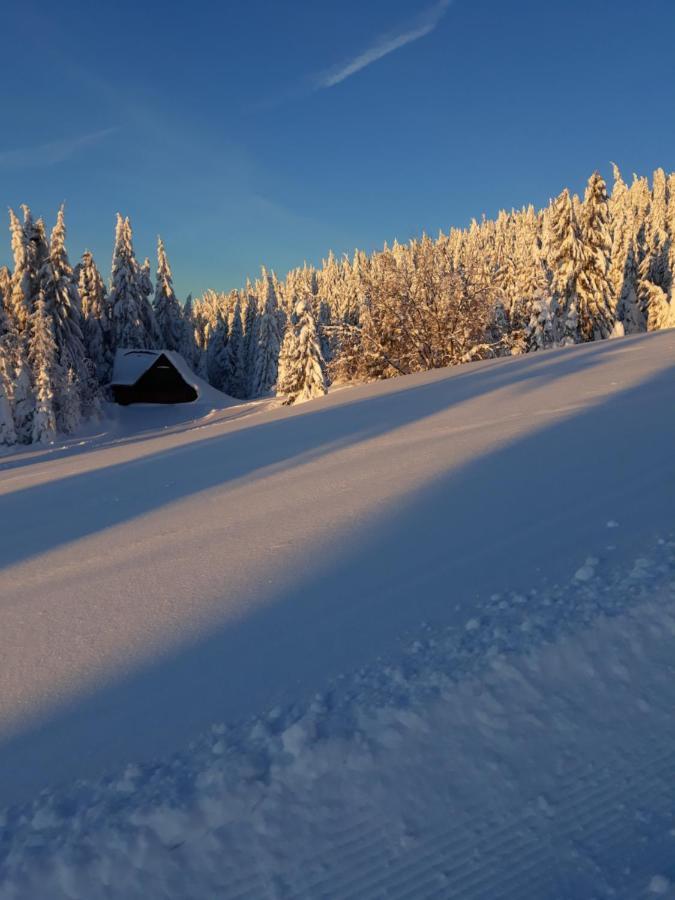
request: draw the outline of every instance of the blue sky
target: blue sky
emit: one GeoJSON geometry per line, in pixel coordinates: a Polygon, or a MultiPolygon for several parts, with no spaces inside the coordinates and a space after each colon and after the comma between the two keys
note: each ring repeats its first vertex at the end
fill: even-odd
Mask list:
{"type": "MultiPolygon", "coordinates": [[[[157,232],[165,239],[179,294],[237,287],[264,262],[280,274],[305,260],[318,263],[330,248],[340,253],[468,223],[471,217],[529,203],[541,205],[567,185],[579,191],[594,167],[610,176],[610,159],[618,162],[627,177],[661,166],[675,170],[675,4],[673,0],[544,2],[540,0],[459,0],[431,3],[420,0],[196,0],[172,4],[126,0],[103,2],[22,0],[3,10],[0,70],[3,95],[0,135],[0,201],[5,207],[26,202],[51,225],[59,203],[66,201],[71,259],[89,247],[108,277],[116,211],[131,216],[138,256],[153,255],[157,232]]],[[[0,244],[0,262],[9,262],[9,235],[0,244]]]]}

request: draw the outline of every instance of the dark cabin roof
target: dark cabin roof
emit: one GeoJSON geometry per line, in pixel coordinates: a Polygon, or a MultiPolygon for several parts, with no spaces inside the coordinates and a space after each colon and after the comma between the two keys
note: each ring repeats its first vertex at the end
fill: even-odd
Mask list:
{"type": "Polygon", "coordinates": [[[199,380],[180,354],[174,351],[164,350],[126,349],[122,348],[117,350],[114,361],[111,382],[112,387],[118,386],[131,387],[163,356],[171,363],[186,383],[192,387],[199,396],[200,390],[199,380]]]}

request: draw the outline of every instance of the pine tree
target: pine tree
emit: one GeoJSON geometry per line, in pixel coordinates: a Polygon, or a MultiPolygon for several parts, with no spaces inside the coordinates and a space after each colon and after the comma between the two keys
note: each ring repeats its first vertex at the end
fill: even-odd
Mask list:
{"type": "Polygon", "coordinates": [[[113,358],[111,344],[109,309],[105,285],[90,251],[85,251],[79,268],[78,281],[84,324],[84,336],[86,352],[93,365],[99,384],[107,384],[111,375],[113,358]]]}
{"type": "Polygon", "coordinates": [[[154,312],[158,330],[159,330],[161,346],[166,349],[180,352],[184,339],[184,323],[180,305],[175,295],[172,279],[172,274],[161,237],[158,237],[158,247],[157,252],[158,264],[154,300],[154,312]]]}
{"type": "Polygon", "coordinates": [[[130,224],[118,213],[113,257],[110,296],[112,347],[113,351],[119,348],[142,349],[150,349],[149,340],[141,312],[145,298],[139,287],[138,265],[134,254],[130,224]]]}
{"type": "Polygon", "coordinates": [[[219,315],[216,325],[211,334],[208,343],[206,353],[206,372],[209,383],[219,390],[227,390],[227,382],[231,363],[227,351],[229,333],[227,321],[223,315],[219,315]]]}
{"type": "Polygon", "coordinates": [[[257,343],[253,363],[251,396],[255,397],[267,394],[274,386],[277,380],[278,364],[280,349],[280,336],[278,308],[273,279],[263,267],[261,282],[258,286],[257,301],[258,306],[257,327],[255,335],[257,343]]]}
{"type": "Polygon", "coordinates": [[[315,319],[308,299],[299,302],[295,312],[297,325],[288,324],[293,333],[285,335],[282,351],[281,368],[277,393],[285,394],[285,404],[304,402],[327,393],[326,373],[325,362],[322,356],[315,319]]]}
{"type": "Polygon", "coordinates": [[[40,294],[30,318],[29,360],[32,368],[35,388],[35,405],[32,419],[31,442],[36,443],[46,443],[55,437],[57,427],[55,411],[55,390],[54,377],[57,369],[56,348],[52,317],[49,312],[44,298],[40,294]]]}
{"type": "Polygon", "coordinates": [[[195,340],[195,324],[193,318],[193,299],[190,293],[186,300],[182,311],[183,329],[181,343],[179,351],[183,357],[194,370],[198,371],[198,349],[195,340]]]}
{"type": "Polygon", "coordinates": [[[606,338],[611,334],[614,323],[612,304],[612,290],[608,276],[611,241],[609,230],[609,213],[605,183],[600,174],[596,171],[589,180],[582,209],[580,233],[582,248],[582,263],[577,283],[579,328],[582,340],[588,341],[606,338]]]}
{"type": "Polygon", "coordinates": [[[96,389],[84,344],[81,302],[78,285],[65,248],[66,233],[63,207],[61,207],[49,242],[49,252],[40,269],[40,291],[50,317],[55,342],[58,367],[63,379],[62,383],[58,383],[55,404],[58,431],[70,433],[78,427],[82,418],[90,417],[97,410],[96,389]]]}
{"type": "Polygon", "coordinates": [[[276,395],[284,398],[284,403],[289,404],[293,402],[291,398],[297,391],[299,383],[299,349],[296,318],[294,312],[287,317],[286,326],[280,352],[278,366],[278,374],[276,388],[276,395]]]}
{"type": "Polygon", "coordinates": [[[12,388],[12,404],[17,441],[24,443],[30,443],[33,435],[33,423],[35,412],[35,397],[31,375],[31,366],[21,345],[14,368],[14,376],[12,388]]]}
{"type": "Polygon", "coordinates": [[[25,204],[22,208],[24,216],[23,225],[19,220],[12,209],[9,210],[14,264],[12,279],[12,288],[9,300],[10,311],[20,334],[25,330],[36,301],[39,289],[39,271],[48,254],[44,226],[41,220],[34,221],[30,210],[25,204]]]}
{"type": "Polygon", "coordinates": [[[550,217],[549,252],[548,263],[552,272],[552,286],[554,302],[554,333],[556,342],[567,343],[576,343],[579,339],[579,302],[577,284],[583,261],[583,253],[572,198],[566,188],[554,202],[550,217]]]}
{"type": "Polygon", "coordinates": [[[238,300],[232,311],[228,325],[229,336],[224,355],[223,366],[224,371],[223,388],[230,396],[240,399],[245,399],[247,395],[247,385],[244,334],[242,324],[241,305],[238,300]]]}
{"type": "Polygon", "coordinates": [[[16,442],[17,438],[12,409],[11,400],[11,391],[8,379],[6,373],[6,362],[4,358],[5,350],[0,342],[0,446],[13,446],[16,442]]]}
{"type": "MultiPolygon", "coordinates": [[[[136,272],[139,292],[141,299],[139,306],[140,316],[145,333],[145,348],[150,349],[162,349],[162,336],[157,323],[153,307],[150,300],[154,290],[151,278],[151,263],[147,257],[140,267],[136,262],[136,272]]],[[[131,227],[128,217],[124,223],[129,233],[129,238],[131,242],[131,227]]]]}

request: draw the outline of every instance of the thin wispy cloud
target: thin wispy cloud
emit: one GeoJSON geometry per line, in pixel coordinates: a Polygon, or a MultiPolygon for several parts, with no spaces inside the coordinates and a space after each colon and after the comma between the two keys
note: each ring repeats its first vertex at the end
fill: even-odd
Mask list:
{"type": "Polygon", "coordinates": [[[15,149],[0,151],[0,168],[24,168],[47,167],[66,161],[80,152],[99,143],[118,129],[109,128],[74,137],[53,141],[27,148],[15,149]]]}
{"type": "Polygon", "coordinates": [[[315,90],[333,87],[370,65],[397,50],[428,35],[434,31],[445,15],[453,0],[440,0],[412,22],[408,24],[404,31],[389,32],[380,36],[369,48],[350,60],[332,68],[319,75],[315,82],[315,90]]]}

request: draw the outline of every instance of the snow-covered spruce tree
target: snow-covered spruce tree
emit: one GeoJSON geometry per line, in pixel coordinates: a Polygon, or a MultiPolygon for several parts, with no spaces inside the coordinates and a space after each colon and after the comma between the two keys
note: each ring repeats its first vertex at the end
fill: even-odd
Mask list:
{"type": "Polygon", "coordinates": [[[276,396],[285,398],[284,403],[292,403],[288,398],[292,396],[298,387],[299,355],[297,325],[295,312],[291,312],[287,317],[283,340],[281,345],[278,366],[278,374],[276,386],[276,396]]]}
{"type": "Polygon", "coordinates": [[[48,254],[43,222],[34,222],[30,209],[23,205],[24,220],[22,224],[12,209],[9,209],[11,238],[14,266],[12,277],[12,286],[8,306],[20,335],[24,332],[36,301],[39,289],[39,271],[48,254]]]}
{"type": "Polygon", "coordinates": [[[616,310],[617,322],[621,323],[624,334],[634,334],[646,331],[646,321],[638,301],[638,274],[636,262],[636,255],[632,238],[630,238],[626,255],[624,260],[623,275],[616,310]]]}
{"type": "Polygon", "coordinates": [[[78,426],[82,418],[88,418],[98,410],[98,389],[93,374],[93,366],[87,356],[84,341],[80,294],[76,278],[70,265],[65,246],[66,233],[63,207],[61,207],[49,242],[49,253],[40,270],[40,290],[52,323],[60,381],[56,381],[55,407],[58,431],[71,434],[78,426]]]}
{"type": "MultiPolygon", "coordinates": [[[[146,257],[142,265],[137,265],[137,278],[142,301],[140,305],[140,313],[146,335],[146,346],[150,349],[161,349],[161,334],[156,319],[151,299],[154,291],[151,275],[151,267],[150,260],[146,257]]],[[[131,227],[127,217],[126,224],[131,237],[131,227]]]]}
{"type": "Polygon", "coordinates": [[[276,384],[281,341],[277,300],[272,276],[263,267],[261,280],[257,286],[257,326],[255,331],[256,348],[253,360],[251,396],[256,397],[266,395],[276,384]]]}
{"type": "Polygon", "coordinates": [[[17,438],[13,415],[11,400],[11,391],[9,379],[6,373],[6,367],[4,358],[5,352],[0,342],[0,446],[13,446],[16,442],[17,438]]]}
{"type": "Polygon", "coordinates": [[[289,323],[282,348],[277,393],[284,396],[284,403],[288,405],[310,400],[327,393],[326,371],[325,362],[322,356],[316,323],[309,299],[300,300],[295,311],[296,324],[289,323]]]}
{"type": "Polygon", "coordinates": [[[29,359],[33,374],[35,397],[34,411],[32,419],[31,443],[46,443],[55,436],[57,428],[55,409],[55,377],[58,367],[52,317],[44,299],[40,294],[29,322],[29,359]]]}
{"type": "MultiPolygon", "coordinates": [[[[22,443],[30,443],[32,439],[35,408],[35,398],[30,363],[27,357],[27,352],[22,345],[17,360],[14,370],[14,377],[12,387],[12,402],[15,428],[18,441],[22,443]]],[[[29,332],[30,321],[27,327],[29,332]]]]}
{"type": "Polygon", "coordinates": [[[222,389],[231,396],[238,399],[245,399],[247,395],[247,385],[244,335],[242,321],[241,303],[237,301],[229,316],[228,329],[229,334],[223,360],[224,377],[222,389]]]}
{"type": "Polygon", "coordinates": [[[597,170],[589,179],[581,214],[580,233],[582,248],[582,262],[577,282],[579,332],[582,340],[587,341],[607,338],[612,332],[614,322],[611,285],[608,276],[611,241],[609,229],[609,212],[605,182],[597,170]]]}
{"type": "Polygon", "coordinates": [[[147,317],[142,314],[142,306],[147,301],[139,285],[139,267],[134,254],[130,224],[118,212],[112,265],[111,288],[109,298],[111,317],[112,352],[119,348],[153,349],[152,336],[148,334],[145,324],[147,317]]]}
{"type": "Polygon", "coordinates": [[[550,217],[549,254],[548,264],[552,273],[554,333],[556,343],[577,343],[579,339],[579,302],[577,286],[579,276],[583,263],[583,252],[572,199],[566,188],[554,202],[550,217]]]}
{"type": "Polygon", "coordinates": [[[158,263],[154,299],[153,303],[155,318],[159,332],[161,346],[168,350],[180,352],[184,339],[184,323],[181,308],[174,291],[171,271],[162,239],[158,237],[157,257],[158,263]]]}
{"type": "Polygon", "coordinates": [[[110,380],[113,358],[111,343],[109,309],[105,285],[90,250],[84,252],[78,274],[78,283],[82,307],[85,346],[88,357],[92,361],[99,384],[104,385],[110,380]]]}
{"type": "Polygon", "coordinates": [[[195,325],[193,317],[193,299],[191,294],[189,294],[182,310],[183,327],[181,343],[179,349],[179,351],[190,367],[197,371],[199,366],[199,354],[195,339],[195,325]]]}
{"type": "Polygon", "coordinates": [[[208,382],[219,390],[225,391],[230,363],[227,352],[228,339],[229,335],[227,320],[223,314],[219,314],[215,326],[211,332],[206,351],[206,371],[208,382]]]}
{"type": "Polygon", "coordinates": [[[8,270],[0,270],[0,445],[9,446],[17,442],[12,407],[12,386],[13,366],[10,358],[11,348],[10,332],[13,324],[5,307],[5,298],[9,295],[11,288],[8,270]]]}

